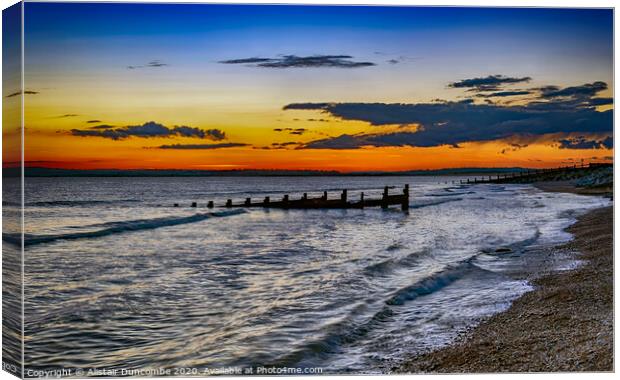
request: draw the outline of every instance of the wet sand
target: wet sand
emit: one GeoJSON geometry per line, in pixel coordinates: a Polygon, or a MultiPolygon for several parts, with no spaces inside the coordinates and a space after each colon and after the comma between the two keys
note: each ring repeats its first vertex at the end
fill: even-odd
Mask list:
{"type": "MultiPolygon", "coordinates": [[[[613,371],[613,207],[608,207],[590,211],[567,230],[576,237],[572,242],[557,248],[577,252],[577,258],[584,261],[583,265],[574,270],[546,275],[532,281],[535,290],[516,300],[507,311],[496,315],[485,321],[448,347],[412,358],[392,370],[395,373],[462,373],[517,372],[594,371],[613,371]]],[[[574,192],[584,194],[583,190],[574,188],[570,183],[550,182],[536,185],[546,191],[574,192]]],[[[586,194],[609,195],[610,189],[586,190],[586,194]]]]}

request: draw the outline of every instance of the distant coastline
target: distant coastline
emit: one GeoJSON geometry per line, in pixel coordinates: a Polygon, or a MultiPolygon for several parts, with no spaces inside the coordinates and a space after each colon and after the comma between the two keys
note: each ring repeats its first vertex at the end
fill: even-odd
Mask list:
{"type": "MultiPolygon", "coordinates": [[[[437,176],[483,174],[487,175],[494,174],[521,172],[530,169],[519,167],[485,168],[470,167],[466,168],[451,168],[428,170],[388,171],[369,171],[347,172],[311,170],[195,170],[171,169],[166,170],[152,169],[96,169],[90,170],[32,167],[26,167],[24,171],[25,177],[231,177],[255,177],[306,176],[437,176]]],[[[3,168],[3,177],[21,177],[21,168],[17,167],[10,168],[3,168]]]]}

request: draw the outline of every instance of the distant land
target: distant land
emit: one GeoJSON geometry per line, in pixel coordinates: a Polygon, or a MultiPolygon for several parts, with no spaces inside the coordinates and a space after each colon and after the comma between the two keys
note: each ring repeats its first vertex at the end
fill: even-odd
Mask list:
{"type": "MultiPolygon", "coordinates": [[[[348,172],[305,170],[187,170],[180,169],[160,170],[147,170],[141,169],[137,170],[107,169],[86,170],[31,167],[26,167],[25,172],[25,177],[220,177],[233,176],[237,177],[284,176],[434,176],[443,175],[496,174],[525,171],[529,168],[514,167],[496,168],[450,168],[430,170],[386,171],[368,171],[348,172]]],[[[18,177],[22,174],[20,168],[3,168],[3,177],[18,177]]]]}

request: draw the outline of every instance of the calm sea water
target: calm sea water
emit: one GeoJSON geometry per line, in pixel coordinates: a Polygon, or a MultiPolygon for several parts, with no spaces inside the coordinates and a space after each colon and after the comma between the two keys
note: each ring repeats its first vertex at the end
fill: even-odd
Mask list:
{"type": "MultiPolygon", "coordinates": [[[[604,198],[542,192],[528,185],[453,185],[451,177],[276,177],[272,178],[29,178],[26,183],[25,325],[26,367],[32,369],[77,368],[159,368],[275,365],[293,367],[322,367],[325,372],[348,372],[364,373],[385,371],[406,356],[444,345],[483,317],[505,310],[516,297],[531,289],[525,275],[540,266],[567,268],[575,263],[571,257],[559,255],[552,260],[539,249],[566,241],[571,237],[563,231],[581,212],[610,203],[604,198]],[[395,209],[335,210],[248,210],[206,209],[206,201],[270,196],[274,199],[286,193],[298,198],[303,191],[317,197],[325,189],[338,198],[340,189],[347,188],[352,200],[363,190],[367,197],[380,194],[384,184],[400,187],[411,184],[411,208],[408,214],[395,209]],[[512,252],[496,253],[498,247],[509,247],[512,252]],[[198,208],[185,207],[196,200],[198,208]]],[[[8,214],[17,205],[4,203],[8,214]]],[[[11,231],[5,231],[5,240],[11,241],[11,231]]]]}

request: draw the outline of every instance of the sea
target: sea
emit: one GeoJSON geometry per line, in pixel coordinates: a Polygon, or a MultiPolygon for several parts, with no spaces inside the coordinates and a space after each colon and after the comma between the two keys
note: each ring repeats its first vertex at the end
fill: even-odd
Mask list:
{"type": "MultiPolygon", "coordinates": [[[[304,177],[161,177],[25,178],[24,331],[26,368],[37,371],[70,368],[109,370],[156,369],[188,369],[178,375],[202,375],[205,369],[266,367],[299,369],[303,373],[387,373],[405,359],[449,344],[481,320],[507,309],[516,298],[533,289],[530,280],[543,272],[569,270],[581,264],[575,253],[553,248],[572,239],[564,229],[589,210],[612,204],[606,198],[540,191],[531,185],[459,184],[464,177],[312,176],[304,177]],[[320,197],[325,190],[330,198],[338,198],[343,188],[351,199],[380,197],[385,185],[396,195],[408,183],[412,199],[407,213],[399,207],[333,210],[228,209],[223,206],[227,198],[241,204],[246,197],[276,200],[288,193],[293,200],[307,192],[309,197],[320,197]],[[216,207],[206,208],[211,199],[216,207]]],[[[7,224],[3,236],[5,286],[15,287],[18,276],[9,272],[19,264],[19,223],[7,224]]],[[[19,204],[4,198],[4,217],[19,216],[19,204]]],[[[6,192],[18,190],[18,180],[4,183],[6,192]]]]}

